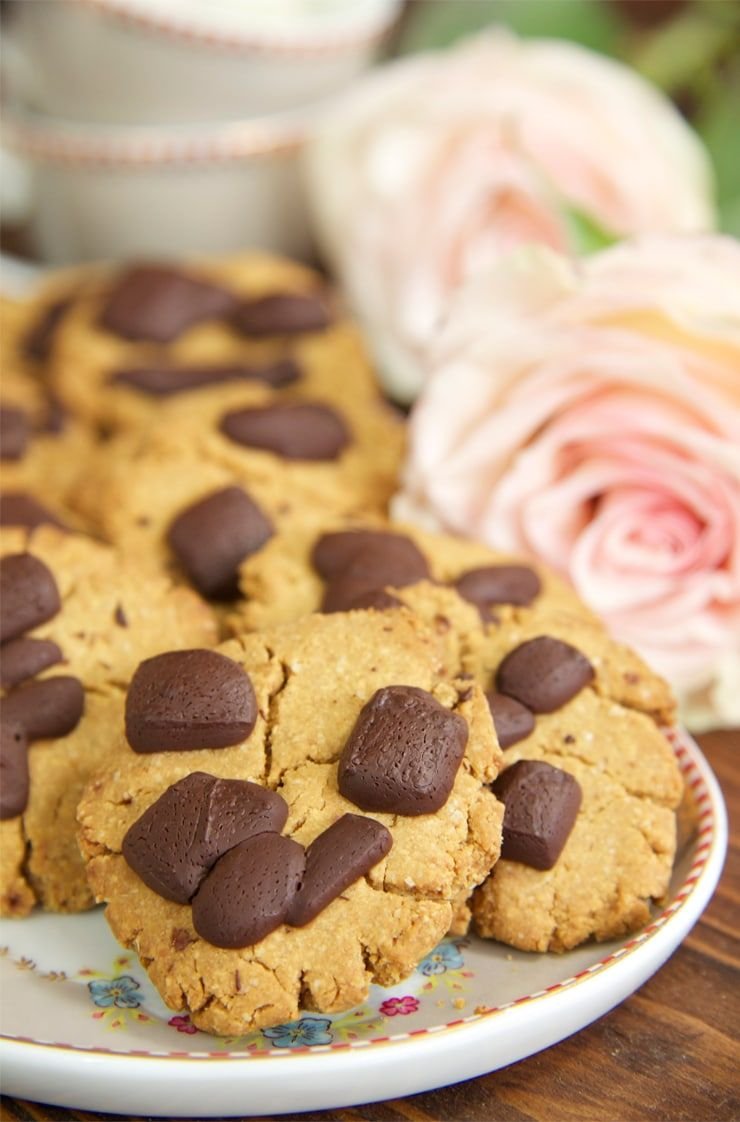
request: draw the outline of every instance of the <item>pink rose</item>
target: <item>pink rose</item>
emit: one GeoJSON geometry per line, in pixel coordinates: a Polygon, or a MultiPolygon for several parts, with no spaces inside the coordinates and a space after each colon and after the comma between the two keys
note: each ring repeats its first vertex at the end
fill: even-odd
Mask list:
{"type": "Polygon", "coordinates": [[[412,413],[410,448],[403,489],[395,504],[396,515],[434,523],[483,540],[494,547],[534,555],[571,579],[584,600],[602,615],[616,637],[636,647],[676,688],[692,727],[740,722],[740,244],[728,238],[689,236],[629,242],[577,263],[535,246],[520,250],[461,293],[436,344],[425,388],[412,413]]]}
{"type": "Polygon", "coordinates": [[[358,316],[363,322],[391,394],[410,401],[422,385],[425,349],[454,289],[475,272],[492,264],[500,254],[523,242],[537,241],[563,252],[584,252],[638,232],[699,232],[713,227],[709,163],[697,139],[663,96],[629,68],[575,45],[556,41],[522,41],[504,31],[482,34],[448,51],[411,57],[383,67],[358,86],[329,115],[308,152],[309,181],[320,240],[358,316]]]}

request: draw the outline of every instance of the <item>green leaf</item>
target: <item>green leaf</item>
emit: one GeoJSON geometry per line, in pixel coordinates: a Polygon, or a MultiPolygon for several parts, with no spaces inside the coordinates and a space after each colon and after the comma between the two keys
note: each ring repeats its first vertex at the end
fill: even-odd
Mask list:
{"type": "Polygon", "coordinates": [[[603,227],[591,216],[581,209],[567,204],[564,209],[564,215],[569,234],[569,240],[576,253],[583,256],[591,254],[610,247],[620,240],[618,236],[608,231],[603,227]]]}
{"type": "Polygon", "coordinates": [[[617,39],[620,33],[620,23],[609,7],[598,0],[431,0],[412,0],[398,47],[399,54],[444,47],[462,37],[494,25],[503,25],[525,37],[554,37],[567,39],[609,54],[614,53],[617,39]]]}

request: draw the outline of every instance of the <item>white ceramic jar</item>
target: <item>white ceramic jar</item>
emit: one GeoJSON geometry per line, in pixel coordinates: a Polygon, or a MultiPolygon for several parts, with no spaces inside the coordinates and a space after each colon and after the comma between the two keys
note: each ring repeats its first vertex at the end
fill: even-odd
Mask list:
{"type": "Polygon", "coordinates": [[[25,161],[30,173],[28,221],[34,251],[42,260],[54,264],[138,256],[173,256],[227,252],[247,246],[260,247],[306,259],[311,253],[311,233],[301,175],[300,154],[308,123],[287,117],[195,128],[103,128],[56,121],[38,116],[5,114],[4,143],[25,161]]]}
{"type": "Polygon", "coordinates": [[[164,124],[232,120],[304,108],[334,95],[369,66],[401,8],[400,0],[41,0],[21,0],[12,7],[4,52],[5,84],[14,100],[46,115],[84,122],[127,124],[164,124]]]}

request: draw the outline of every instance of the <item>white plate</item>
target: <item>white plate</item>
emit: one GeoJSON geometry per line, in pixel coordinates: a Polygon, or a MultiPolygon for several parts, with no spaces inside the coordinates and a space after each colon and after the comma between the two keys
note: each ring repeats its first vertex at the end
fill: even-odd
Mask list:
{"type": "Polygon", "coordinates": [[[625,940],[582,948],[565,955],[528,955],[476,939],[447,941],[405,982],[389,991],[374,987],[365,1005],[335,1017],[307,1014],[292,1025],[231,1040],[200,1033],[162,1005],[136,960],[113,940],[100,911],[70,918],[38,914],[23,922],[4,920],[0,925],[2,1004],[1,1055],[5,1094],[81,1109],[175,1117],[248,1116],[347,1106],[405,1096],[489,1072],[526,1057],[581,1029],[627,997],[662,965],[698,919],[717,885],[727,845],[726,815],[719,787],[697,746],[686,735],[674,735],[674,748],[694,798],[698,827],[677,862],[669,904],[643,931],[625,940]]]}

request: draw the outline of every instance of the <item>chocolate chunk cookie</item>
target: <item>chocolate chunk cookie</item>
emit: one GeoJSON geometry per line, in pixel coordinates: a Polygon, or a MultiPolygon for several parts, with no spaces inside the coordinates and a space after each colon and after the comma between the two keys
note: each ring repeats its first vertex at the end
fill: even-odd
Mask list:
{"type": "Polygon", "coordinates": [[[91,773],[130,751],[123,739],[124,690],[141,660],[164,648],[207,646],[217,639],[212,613],[191,590],[175,587],[165,578],[145,574],[139,566],[124,563],[113,550],[80,535],[43,527],[34,531],[4,530],[0,560],[0,606],[2,641],[0,656],[3,793],[0,827],[0,913],[24,916],[37,902],[50,911],[79,911],[93,905],[76,842],[75,810],[80,794],[91,773]]]}
{"type": "MultiPolygon", "coordinates": [[[[448,929],[457,895],[485,878],[499,852],[502,807],[488,787],[499,771],[500,756],[487,703],[480,689],[450,677],[439,637],[405,609],[386,615],[375,611],[318,615],[221,645],[216,651],[248,677],[258,707],[254,729],[239,742],[218,747],[195,715],[194,743],[175,751],[165,730],[159,752],[150,750],[91,782],[79,806],[80,836],[93,892],[108,904],[106,915],[116,936],[139,953],[162,997],[173,1009],[187,1008],[195,1024],[208,1031],[231,1034],[294,1019],[301,1007],[330,1012],[346,1008],[364,998],[370,981],[391,985],[402,979],[448,929]],[[384,767],[387,733],[395,737],[404,762],[370,810],[367,793],[384,767]],[[213,810],[218,804],[230,807],[226,816],[213,810]]],[[[174,696],[165,685],[167,667],[154,659],[147,670],[149,689],[161,671],[162,698],[174,696]]],[[[226,690],[222,699],[236,719],[240,703],[226,690]]]]}

